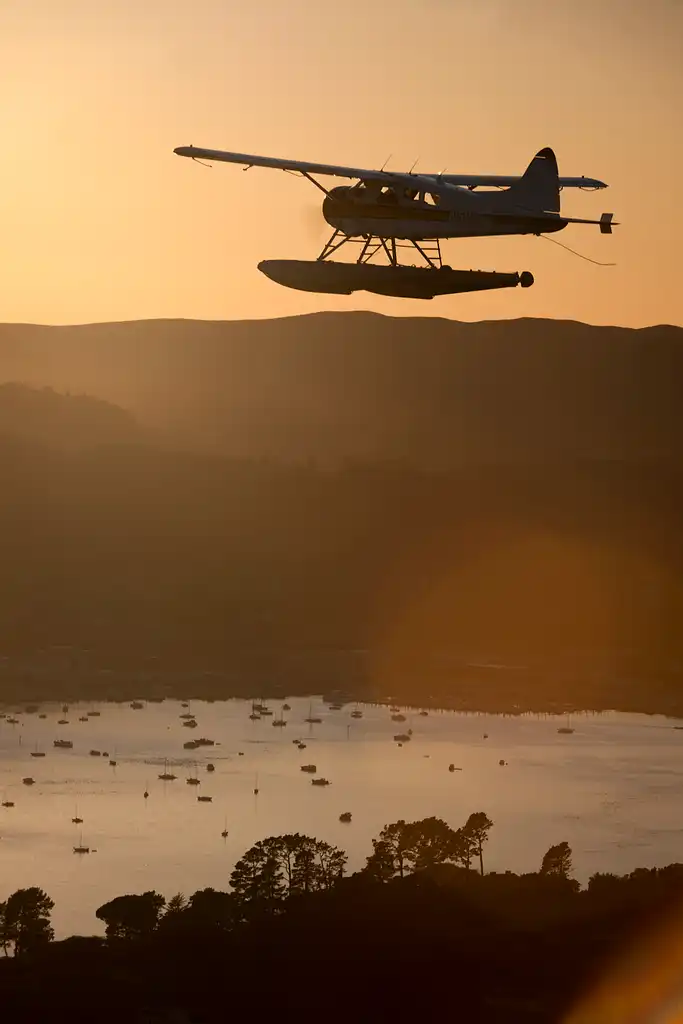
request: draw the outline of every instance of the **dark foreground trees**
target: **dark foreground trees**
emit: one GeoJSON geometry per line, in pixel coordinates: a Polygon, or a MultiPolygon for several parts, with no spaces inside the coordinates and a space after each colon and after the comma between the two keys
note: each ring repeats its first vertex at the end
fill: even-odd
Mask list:
{"type": "Polygon", "coordinates": [[[556,845],[550,847],[543,857],[540,871],[541,875],[569,878],[572,872],[572,852],[568,842],[564,841],[556,845]]]}
{"type": "Polygon", "coordinates": [[[568,1018],[572,1008],[588,996],[626,940],[627,946],[642,933],[647,947],[653,918],[677,905],[683,896],[683,866],[638,871],[619,879],[602,877],[581,891],[560,875],[487,873],[448,863],[379,882],[364,871],[341,879],[332,888],[281,899],[275,913],[246,917],[237,907],[234,894],[203,890],[188,897],[170,898],[154,929],[144,934],[131,929],[114,940],[89,937],[48,944],[33,956],[0,958],[3,1021],[19,1024],[67,1020],[72,1024],[221,1024],[234,1014],[306,1022],[322,1015],[327,1024],[350,1021],[418,1021],[422,1024],[442,1024],[456,1003],[455,1018],[473,1024],[555,1024],[568,1018]]]}
{"type": "Polygon", "coordinates": [[[345,852],[324,842],[297,833],[267,838],[252,846],[236,864],[230,878],[231,886],[237,906],[244,912],[274,912],[282,901],[294,896],[329,890],[343,877],[347,860],[345,852]]]}
{"type": "Polygon", "coordinates": [[[474,1024],[558,1024],[600,976],[602,960],[611,961],[623,941],[650,935],[653,922],[683,902],[683,865],[632,872],[629,876],[595,875],[584,890],[569,877],[572,850],[564,843],[551,847],[544,860],[546,870],[522,875],[492,872],[482,875],[478,852],[462,838],[469,824],[470,840],[481,826],[482,846],[489,829],[480,817],[455,830],[440,819],[428,818],[418,822],[394,822],[382,829],[369,859],[377,869],[344,876],[345,854],[327,844],[296,834],[272,837],[257,844],[237,863],[233,891],[201,890],[164,899],[157,891],[122,896],[100,907],[96,915],[107,924],[107,939],[94,936],[48,944],[50,900],[41,890],[24,890],[8,898],[2,911],[3,935],[18,955],[0,959],[3,1021],[26,1024],[47,1020],[105,1024],[221,1024],[233,1013],[307,1021],[322,1012],[327,1024],[355,1019],[443,1024],[445,1010],[457,999],[457,1017],[474,1024]],[[43,936],[31,946],[28,933],[43,936]]]}
{"type": "Polygon", "coordinates": [[[468,847],[478,859],[480,868],[480,874],[484,876],[483,855],[483,848],[488,839],[488,834],[494,823],[488,817],[485,813],[480,811],[472,813],[469,817],[462,830],[464,841],[468,847]]]}
{"type": "Polygon", "coordinates": [[[454,830],[442,819],[430,817],[413,822],[402,820],[386,825],[377,839],[373,840],[373,853],[369,856],[364,871],[375,880],[383,881],[430,869],[442,864],[453,864],[470,869],[473,857],[479,858],[480,871],[483,876],[483,847],[493,823],[484,812],[472,813],[463,827],[454,830]]]}
{"type": "Polygon", "coordinates": [[[18,890],[11,894],[5,903],[0,903],[0,943],[6,956],[11,948],[17,957],[37,950],[51,941],[54,934],[50,921],[50,916],[54,903],[43,890],[37,887],[18,890]]]}
{"type": "Polygon", "coordinates": [[[157,927],[165,901],[164,897],[152,890],[141,894],[130,894],[119,896],[96,909],[96,917],[106,924],[106,935],[108,939],[139,939],[149,935],[157,927]]]}

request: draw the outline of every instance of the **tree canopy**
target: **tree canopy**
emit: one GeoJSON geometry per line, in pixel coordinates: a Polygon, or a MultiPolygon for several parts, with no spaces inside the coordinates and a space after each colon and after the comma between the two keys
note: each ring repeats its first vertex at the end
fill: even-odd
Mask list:
{"type": "Polygon", "coordinates": [[[141,938],[151,933],[156,927],[166,900],[158,893],[152,890],[141,894],[128,894],[120,896],[99,907],[96,911],[96,917],[105,923],[107,938],[128,940],[141,938]]]}
{"type": "Polygon", "coordinates": [[[231,887],[236,901],[241,908],[248,908],[251,913],[257,911],[274,912],[282,901],[294,895],[300,895],[332,888],[344,874],[347,858],[345,852],[322,841],[296,833],[266,838],[248,849],[236,864],[230,877],[231,887]]]}
{"type": "Polygon", "coordinates": [[[568,879],[571,875],[573,869],[572,862],[572,851],[568,842],[564,841],[560,843],[550,847],[543,857],[541,867],[541,875],[562,877],[568,879]]]}
{"type": "Polygon", "coordinates": [[[41,889],[36,886],[15,891],[4,903],[0,904],[0,942],[5,953],[12,947],[15,957],[34,951],[52,940],[54,932],[50,922],[50,915],[55,902],[41,889]]]}

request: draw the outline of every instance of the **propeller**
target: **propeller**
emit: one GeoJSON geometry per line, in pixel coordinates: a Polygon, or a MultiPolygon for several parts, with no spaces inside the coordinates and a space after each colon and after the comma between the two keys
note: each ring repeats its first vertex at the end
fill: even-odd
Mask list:
{"type": "Polygon", "coordinates": [[[324,242],[329,234],[330,229],[323,216],[320,202],[309,200],[301,207],[301,222],[303,230],[309,240],[313,243],[320,243],[324,242]]]}

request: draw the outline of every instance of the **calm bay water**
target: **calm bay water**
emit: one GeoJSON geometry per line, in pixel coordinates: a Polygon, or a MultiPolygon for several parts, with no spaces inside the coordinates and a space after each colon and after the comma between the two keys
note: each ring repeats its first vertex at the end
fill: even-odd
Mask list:
{"type": "Polygon", "coordinates": [[[667,718],[613,713],[571,716],[572,735],[559,735],[561,720],[548,716],[512,717],[405,711],[407,722],[395,723],[387,708],[361,705],[362,719],[351,719],[352,705],[334,712],[317,699],[312,707],[323,723],[308,725],[309,700],[291,699],[285,728],[272,727],[281,705],[271,703],[275,716],[251,722],[248,702],[191,702],[198,728],[184,728],[180,715],[188,710],[174,700],[134,710],[127,705],[80,703],[64,714],[58,705],[41,706],[39,714],[19,714],[16,726],[0,719],[0,799],[16,803],[12,808],[0,807],[0,900],[16,888],[41,885],[56,902],[53,919],[57,935],[101,933],[94,909],[116,895],[153,888],[168,896],[209,886],[226,890],[234,861],[257,839],[296,830],[338,844],[348,852],[350,870],[361,867],[381,826],[390,821],[438,815],[457,828],[472,811],[485,810],[494,822],[484,865],[491,870],[535,871],[547,847],[566,839],[574,850],[575,875],[583,881],[596,870],[620,872],[683,860],[683,733],[667,718]],[[316,788],[299,766],[313,762],[332,785],[316,788]],[[200,736],[212,738],[217,745],[186,752],[182,743],[200,736]],[[412,740],[399,748],[393,736],[412,728],[412,740]],[[117,765],[89,754],[90,748],[108,752],[117,765]],[[54,749],[57,737],[73,741],[73,750],[54,749]],[[81,839],[93,852],[79,856],[72,849],[81,839]],[[176,781],[160,782],[165,760],[176,781]],[[352,824],[338,822],[343,811],[352,811],[352,824]],[[200,786],[187,785],[186,778],[196,773],[200,786]],[[26,775],[36,779],[32,788],[21,784],[26,775]],[[198,793],[212,796],[212,803],[197,801],[198,793]],[[301,751],[291,740],[300,738],[307,746],[301,751]],[[30,756],[34,750],[46,752],[44,759],[30,756]],[[79,721],[94,709],[101,715],[79,721]],[[462,771],[448,772],[450,762],[462,771]]]}

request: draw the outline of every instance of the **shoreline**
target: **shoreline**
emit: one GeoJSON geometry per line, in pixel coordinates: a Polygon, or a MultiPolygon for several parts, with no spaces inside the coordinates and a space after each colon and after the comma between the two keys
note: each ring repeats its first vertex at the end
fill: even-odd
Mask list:
{"type": "Polygon", "coordinates": [[[381,649],[337,646],[237,648],[230,652],[178,653],[168,650],[151,655],[144,651],[93,649],[66,645],[30,652],[0,652],[0,703],[19,710],[22,706],[43,703],[116,702],[179,700],[221,701],[230,699],[284,701],[289,698],[328,699],[328,703],[397,705],[406,708],[514,716],[529,714],[560,715],[610,712],[666,716],[683,720],[683,668],[676,661],[648,656],[648,652],[597,651],[518,654],[435,651],[412,651],[388,664],[381,649]]]}
{"type": "Polygon", "coordinates": [[[340,703],[345,708],[359,704],[389,707],[395,704],[404,711],[425,711],[517,717],[525,715],[544,715],[561,718],[573,715],[615,713],[660,716],[683,721],[683,696],[659,694],[659,699],[646,699],[645,695],[605,693],[602,700],[581,699],[525,699],[521,693],[514,694],[514,699],[505,699],[502,694],[473,694],[470,687],[459,687],[455,693],[425,694],[403,692],[397,688],[390,694],[378,694],[362,688],[343,689],[272,684],[268,686],[245,682],[241,685],[203,685],[197,680],[149,680],[129,679],[91,681],[89,685],[82,681],[55,680],[28,683],[16,681],[13,686],[0,681],[0,709],[19,713],[31,713],[42,705],[90,703],[122,704],[137,701],[153,704],[165,701],[202,701],[210,704],[230,700],[256,701],[261,700],[276,704],[293,698],[316,699],[325,704],[340,703]]]}

